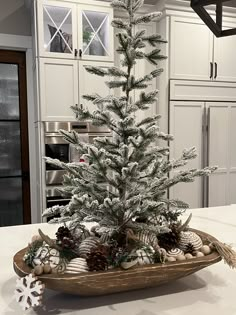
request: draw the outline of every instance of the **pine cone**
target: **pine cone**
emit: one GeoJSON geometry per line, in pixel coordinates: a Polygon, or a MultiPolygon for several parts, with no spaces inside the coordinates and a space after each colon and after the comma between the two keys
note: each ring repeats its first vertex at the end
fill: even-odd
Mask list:
{"type": "Polygon", "coordinates": [[[107,269],[108,267],[108,262],[107,258],[102,251],[96,250],[95,248],[95,250],[91,252],[88,256],[86,260],[88,265],[89,271],[103,271],[107,269]]]}
{"type": "Polygon", "coordinates": [[[58,241],[62,241],[64,237],[69,238],[71,239],[72,237],[70,230],[66,227],[62,226],[63,227],[59,227],[57,233],[56,231],[56,236],[58,241]]]}
{"type": "Polygon", "coordinates": [[[71,249],[75,248],[75,244],[76,245],[73,239],[72,238],[64,237],[62,240],[57,242],[57,244],[61,246],[63,250],[64,249],[71,249]]]}
{"type": "Polygon", "coordinates": [[[192,254],[196,251],[193,244],[189,243],[188,243],[186,247],[186,248],[185,252],[188,253],[192,254]]]}
{"type": "Polygon", "coordinates": [[[167,233],[159,234],[158,236],[158,240],[159,246],[166,249],[166,250],[170,250],[177,247],[180,240],[180,232],[177,225],[174,224],[170,226],[171,231],[167,233]]]}

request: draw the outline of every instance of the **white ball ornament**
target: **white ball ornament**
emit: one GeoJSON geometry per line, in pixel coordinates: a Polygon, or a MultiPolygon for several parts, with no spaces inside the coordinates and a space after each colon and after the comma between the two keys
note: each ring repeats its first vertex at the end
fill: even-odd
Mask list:
{"type": "Polygon", "coordinates": [[[42,265],[39,265],[35,266],[34,270],[34,274],[38,276],[43,274],[43,266],[42,265]]]}
{"type": "Polygon", "coordinates": [[[205,256],[202,252],[198,251],[197,251],[195,255],[197,258],[204,257],[205,256]]]}
{"type": "Polygon", "coordinates": [[[176,256],[176,258],[177,261],[182,261],[186,260],[186,257],[183,255],[180,255],[176,256]]]}
{"type": "Polygon", "coordinates": [[[186,259],[192,259],[193,257],[193,255],[189,253],[188,253],[186,254],[185,255],[186,259]]]}
{"type": "Polygon", "coordinates": [[[207,255],[211,253],[211,248],[207,245],[205,245],[201,247],[200,251],[205,255],[207,255]]]}

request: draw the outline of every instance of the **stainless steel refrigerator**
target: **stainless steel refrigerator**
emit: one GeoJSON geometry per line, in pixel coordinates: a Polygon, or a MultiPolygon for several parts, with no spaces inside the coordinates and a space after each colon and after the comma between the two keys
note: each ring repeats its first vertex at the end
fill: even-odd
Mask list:
{"type": "Polygon", "coordinates": [[[21,77],[21,65],[17,57],[14,62],[14,53],[7,54],[6,51],[0,51],[0,226],[16,225],[25,223],[26,216],[25,213],[29,203],[25,200],[25,181],[29,181],[29,173],[26,166],[24,170],[25,163],[24,159],[28,160],[28,142],[24,143],[24,130],[25,126],[23,126],[25,113],[21,110],[25,105],[24,95],[25,91],[21,91],[24,87],[24,77],[21,77]],[[12,64],[10,62],[12,58],[12,64]]]}

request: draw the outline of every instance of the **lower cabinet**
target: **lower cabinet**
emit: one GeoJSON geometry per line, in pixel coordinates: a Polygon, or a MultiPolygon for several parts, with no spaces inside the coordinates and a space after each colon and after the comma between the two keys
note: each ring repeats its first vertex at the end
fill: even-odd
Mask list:
{"type": "Polygon", "coordinates": [[[236,122],[236,103],[219,102],[221,103],[206,103],[208,114],[208,124],[209,128],[208,143],[208,157],[209,165],[217,165],[218,167],[217,171],[209,177],[208,192],[208,201],[209,206],[218,206],[236,203],[236,145],[235,141],[236,127],[235,120],[236,122]]]}
{"type": "Polygon", "coordinates": [[[170,117],[169,132],[175,136],[175,140],[171,144],[170,158],[178,158],[183,150],[192,146],[197,147],[198,157],[187,165],[187,168],[201,168],[207,166],[218,166],[218,170],[209,177],[201,178],[197,179],[194,183],[186,183],[178,184],[170,190],[170,197],[180,199],[189,203],[190,208],[196,208],[210,206],[221,206],[236,203],[236,150],[235,141],[236,127],[235,123],[236,117],[236,103],[224,102],[199,102],[177,101],[170,101],[170,117]]]}
{"type": "MultiPolygon", "coordinates": [[[[197,158],[190,161],[188,165],[184,168],[201,168],[203,161],[203,141],[202,130],[203,124],[204,102],[190,102],[174,101],[170,103],[170,113],[169,132],[174,135],[174,140],[170,144],[170,159],[178,159],[181,155],[184,149],[195,146],[197,150],[198,154],[197,158]]],[[[191,208],[199,208],[203,207],[203,201],[204,197],[203,190],[203,180],[199,177],[194,183],[181,183],[174,186],[170,191],[170,197],[182,200],[188,203],[191,208]]],[[[176,172],[172,172],[171,176],[176,175],[176,172]]]]}
{"type": "MultiPolygon", "coordinates": [[[[39,111],[40,115],[39,120],[44,121],[74,121],[76,118],[74,113],[71,108],[71,106],[78,105],[78,106],[82,105],[88,107],[91,111],[97,108],[92,103],[87,101],[81,97],[85,94],[92,94],[97,93],[102,96],[110,95],[110,91],[108,87],[105,83],[110,78],[97,76],[91,74],[86,71],[86,66],[98,66],[106,69],[110,64],[103,62],[81,61],[60,59],[40,58],[39,65],[39,106],[40,110],[39,111]]],[[[111,62],[110,65],[114,65],[111,62]]]]}

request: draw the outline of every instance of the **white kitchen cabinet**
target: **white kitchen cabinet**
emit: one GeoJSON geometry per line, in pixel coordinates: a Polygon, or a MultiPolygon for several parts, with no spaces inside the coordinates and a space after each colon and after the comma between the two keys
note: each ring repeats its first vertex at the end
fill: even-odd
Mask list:
{"type": "Polygon", "coordinates": [[[79,63],[79,95],[80,105],[84,106],[84,107],[89,109],[91,112],[97,109],[97,106],[95,105],[91,102],[84,99],[83,100],[83,95],[90,94],[97,94],[103,97],[110,95],[112,92],[106,84],[107,81],[109,81],[109,77],[103,77],[94,75],[86,71],[86,66],[98,66],[106,70],[109,66],[109,64],[100,62],[82,61],[80,62],[79,63]]]}
{"type": "Polygon", "coordinates": [[[218,166],[217,171],[209,177],[209,185],[208,206],[219,206],[229,204],[236,203],[236,187],[235,183],[236,179],[236,149],[235,142],[236,126],[235,122],[236,116],[236,103],[231,103],[223,102],[217,103],[212,102],[208,103],[207,102],[209,127],[209,158],[209,165],[214,165],[218,166]]]}
{"type": "Polygon", "coordinates": [[[78,103],[78,62],[74,60],[68,60],[45,58],[40,58],[39,62],[40,80],[39,88],[40,94],[41,116],[41,121],[71,121],[75,120],[75,115],[70,107],[78,103]]]}
{"type": "Polygon", "coordinates": [[[177,79],[200,80],[210,80],[211,72],[211,66],[214,66],[209,63],[213,62],[213,34],[199,18],[192,18],[171,16],[170,37],[170,79],[177,79]]]}
{"type": "Polygon", "coordinates": [[[79,1],[69,1],[37,0],[37,33],[35,37],[38,38],[39,57],[63,58],[83,60],[110,61],[114,61],[113,42],[113,29],[110,24],[113,18],[113,10],[108,3],[81,0],[79,1]]]}
{"type": "MultiPolygon", "coordinates": [[[[171,17],[170,38],[170,78],[173,79],[200,80],[207,80],[231,82],[236,82],[236,71],[235,54],[236,38],[232,36],[221,38],[216,38],[206,25],[198,18],[179,17],[174,16],[171,17]]],[[[225,28],[230,27],[235,27],[236,24],[224,23],[225,28]]]]}
{"type": "MultiPolygon", "coordinates": [[[[198,169],[202,167],[203,153],[202,149],[203,145],[202,130],[203,124],[202,119],[204,107],[204,102],[172,101],[174,102],[170,102],[170,134],[174,134],[174,141],[170,141],[170,159],[178,159],[181,155],[184,149],[190,148],[194,146],[196,147],[198,155],[196,159],[190,161],[188,165],[182,169],[198,168],[198,169]]],[[[204,200],[202,185],[202,179],[198,178],[194,183],[180,183],[174,186],[170,191],[170,197],[182,200],[186,202],[190,205],[190,208],[196,208],[203,207],[203,198],[204,200]]],[[[171,177],[176,175],[176,173],[183,168],[172,171],[171,177]]]]}
{"type": "Polygon", "coordinates": [[[97,7],[93,4],[86,4],[78,6],[78,46],[80,50],[81,59],[84,60],[109,61],[114,61],[114,38],[113,29],[111,26],[111,22],[113,18],[113,9],[105,4],[105,6],[97,7]]]}
{"type": "MultiPolygon", "coordinates": [[[[214,76],[217,81],[221,81],[236,82],[236,64],[235,60],[236,40],[236,36],[230,36],[226,37],[218,38],[214,37],[214,63],[215,71],[214,76]]],[[[225,28],[232,28],[236,27],[236,25],[231,23],[224,23],[225,28]]]]}
{"type": "Polygon", "coordinates": [[[75,53],[75,49],[78,49],[77,44],[77,31],[78,33],[77,25],[76,10],[77,6],[73,3],[60,1],[42,0],[37,0],[37,19],[38,41],[39,56],[45,57],[58,58],[74,58],[75,53]]]}
{"type": "Polygon", "coordinates": [[[188,168],[202,168],[208,166],[217,166],[218,168],[211,176],[197,179],[194,183],[182,184],[178,184],[170,190],[170,196],[185,201],[190,204],[190,208],[195,208],[205,206],[219,206],[231,204],[236,202],[236,156],[235,141],[236,127],[235,123],[236,115],[236,103],[222,102],[198,102],[174,101],[170,103],[170,133],[175,135],[175,140],[171,143],[170,150],[170,158],[178,158],[184,148],[196,146],[198,153],[198,157],[190,162],[188,168]]]}

